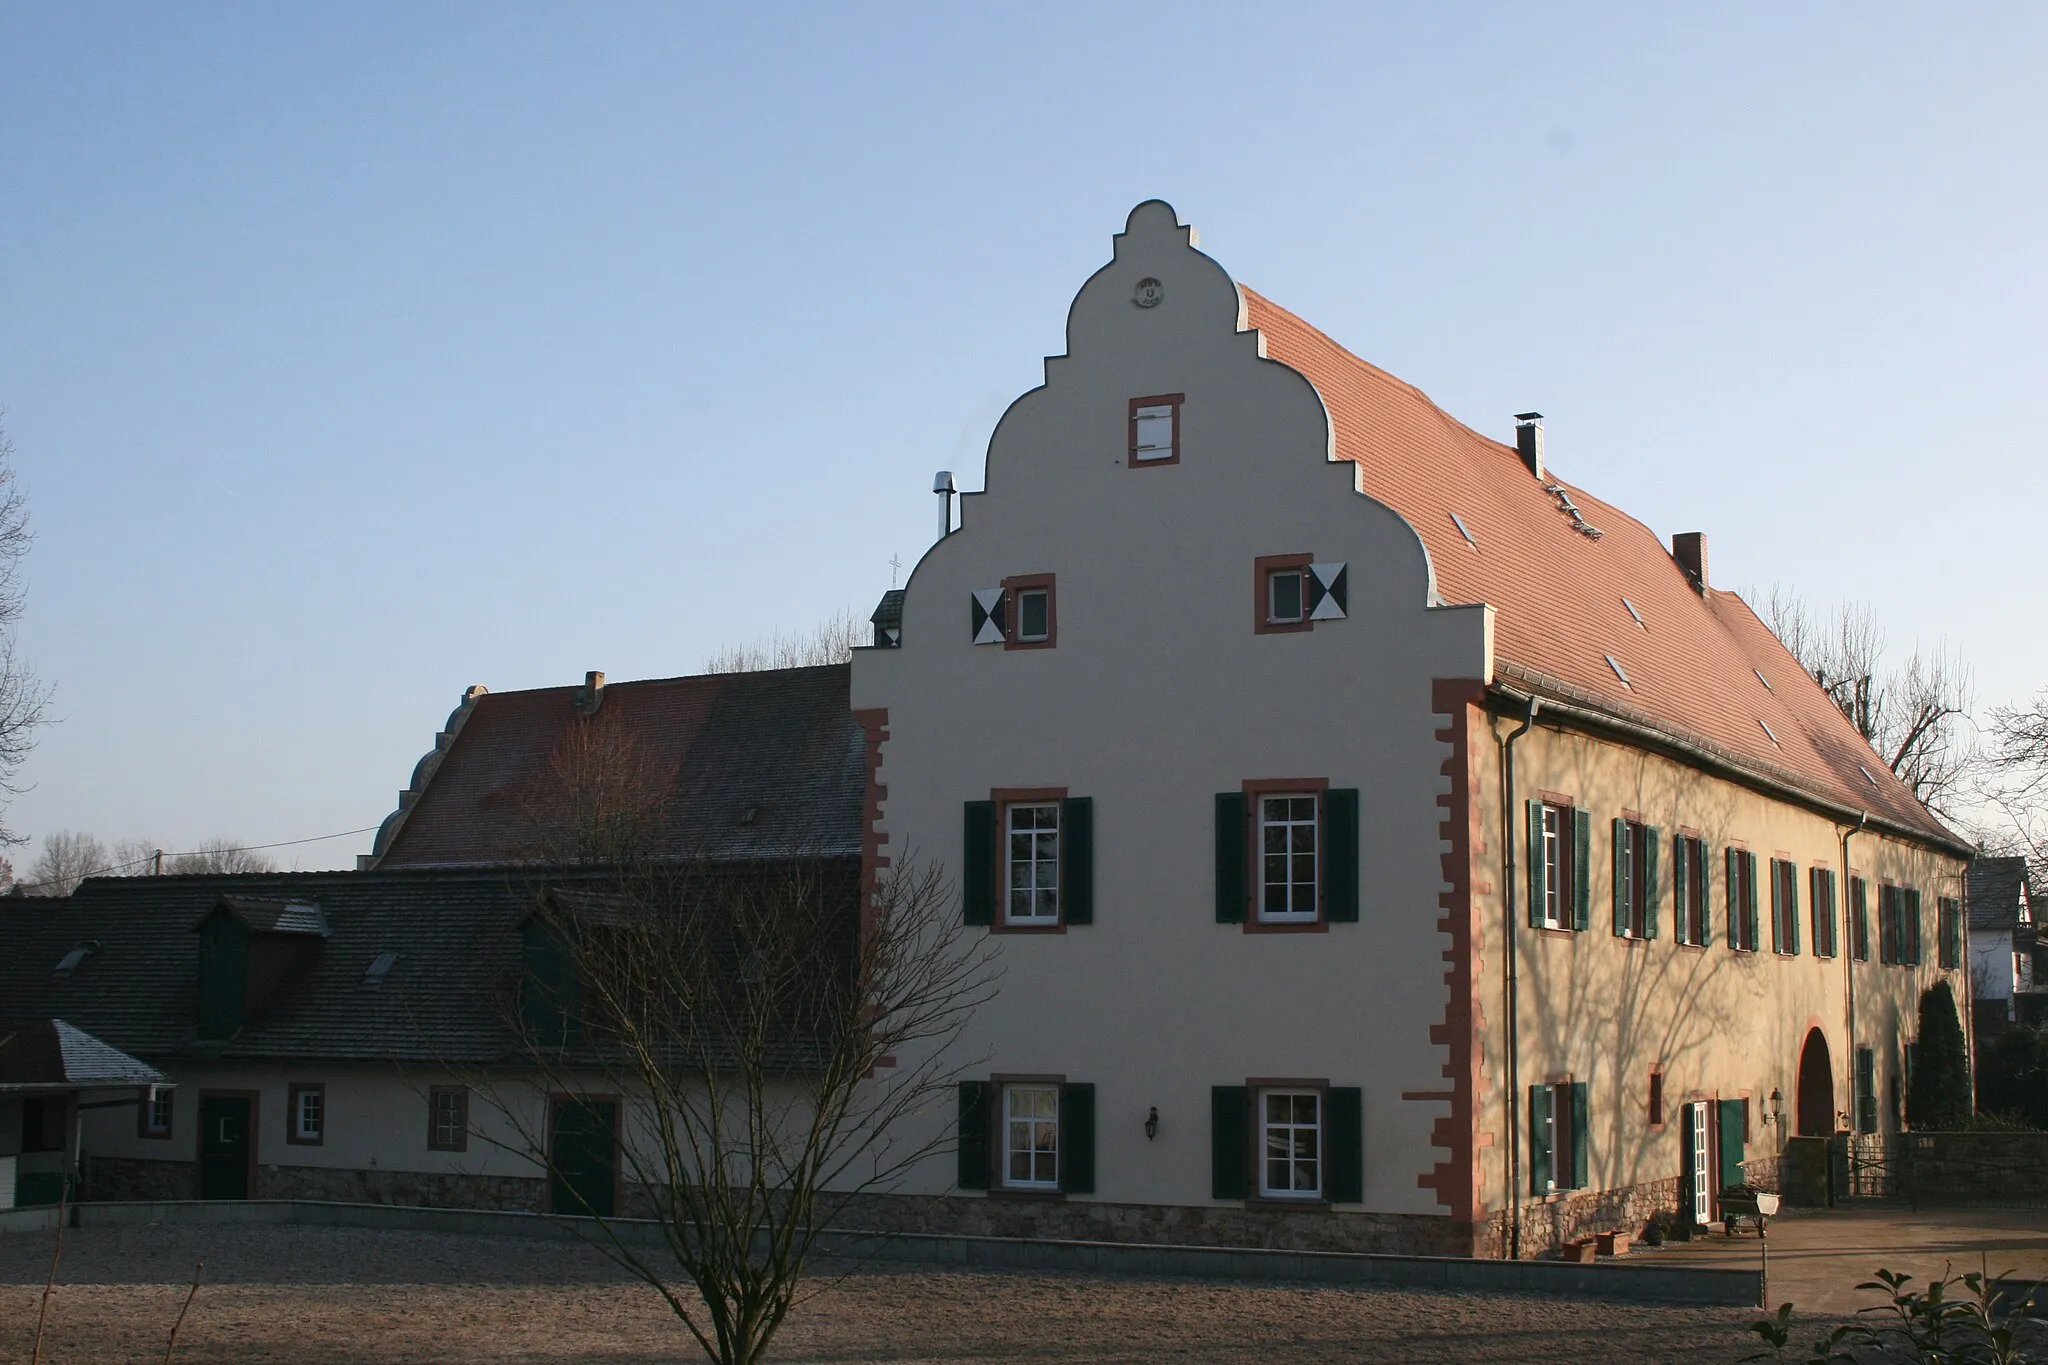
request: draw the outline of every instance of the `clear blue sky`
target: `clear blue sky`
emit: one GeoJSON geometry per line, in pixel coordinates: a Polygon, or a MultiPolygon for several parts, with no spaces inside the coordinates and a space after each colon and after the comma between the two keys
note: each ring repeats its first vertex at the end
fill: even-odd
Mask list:
{"type": "MultiPolygon", "coordinates": [[[[182,846],[216,833],[264,843],[377,824],[465,684],[504,689],[695,672],[711,649],[871,603],[930,537],[930,471],[952,466],[974,487],[992,422],[1061,347],[1065,307],[1137,200],[1167,197],[1229,271],[1499,436],[1519,409],[1546,411],[1552,464],[1659,530],[1709,532],[1716,581],[1870,602],[1899,644],[1947,636],[1975,665],[1986,702],[2048,685],[2041,390],[2048,363],[2048,6],[1110,5],[782,6],[139,4],[0,8],[0,395],[39,533],[22,647],[59,692],[9,821],[31,838],[61,827],[182,846]]],[[[288,865],[336,865],[368,846],[368,836],[282,851],[288,865]]]]}

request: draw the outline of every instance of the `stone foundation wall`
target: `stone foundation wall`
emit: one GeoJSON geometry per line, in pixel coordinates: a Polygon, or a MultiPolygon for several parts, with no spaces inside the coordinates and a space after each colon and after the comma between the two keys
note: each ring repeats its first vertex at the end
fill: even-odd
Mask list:
{"type": "Polygon", "coordinates": [[[80,1194],[81,1199],[105,1201],[158,1201],[194,1199],[198,1193],[198,1166],[194,1161],[123,1158],[88,1155],[84,1158],[80,1194]]]}
{"type": "Polygon", "coordinates": [[[299,1166],[265,1165],[258,1168],[253,1197],[468,1209],[538,1211],[545,1208],[546,1182],[540,1178],[398,1171],[377,1168],[353,1169],[299,1166]]]}
{"type": "Polygon", "coordinates": [[[1544,1202],[1523,1207],[1522,1254],[1527,1257],[1554,1254],[1571,1242],[1603,1232],[1623,1230],[1638,1238],[1655,1215],[1678,1210],[1682,1183],[1678,1176],[1619,1189],[1568,1193],[1544,1202]]]}

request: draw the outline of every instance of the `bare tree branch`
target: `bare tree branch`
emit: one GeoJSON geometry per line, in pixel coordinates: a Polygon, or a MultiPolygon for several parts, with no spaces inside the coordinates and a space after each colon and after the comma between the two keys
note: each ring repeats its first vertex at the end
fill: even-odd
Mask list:
{"type": "MultiPolygon", "coordinates": [[[[34,747],[36,735],[44,723],[51,691],[16,652],[15,629],[25,610],[27,593],[23,564],[33,544],[26,501],[13,465],[14,447],[4,428],[0,428],[0,794],[20,794],[14,779],[34,747]]],[[[0,821],[0,845],[18,845],[26,841],[0,821]]]]}
{"type": "Polygon", "coordinates": [[[851,658],[853,649],[870,643],[872,628],[868,622],[857,619],[851,609],[843,609],[808,631],[786,637],[778,631],[764,641],[722,648],[706,659],[703,671],[710,673],[744,672],[843,663],[851,658]]]}

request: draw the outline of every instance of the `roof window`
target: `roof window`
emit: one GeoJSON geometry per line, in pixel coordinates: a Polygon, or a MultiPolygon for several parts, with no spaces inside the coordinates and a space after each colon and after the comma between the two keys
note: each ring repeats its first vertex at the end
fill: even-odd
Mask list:
{"type": "Polygon", "coordinates": [[[1758,723],[1764,732],[1774,745],[1782,747],[1778,738],[1767,722],[1758,717],[1758,723]]]}
{"type": "Polygon", "coordinates": [[[1453,511],[1449,513],[1450,518],[1462,536],[1475,551],[1479,549],[1476,539],[1459,514],[1453,511]]]}
{"type": "Polygon", "coordinates": [[[379,987],[388,979],[398,958],[398,953],[391,951],[382,951],[377,954],[365,970],[360,986],[365,989],[373,989],[379,987]]]}
{"type": "Polygon", "coordinates": [[[1622,603],[1637,625],[1646,631],[1647,624],[1640,612],[1629,598],[1621,597],[1622,603]]]}
{"type": "Polygon", "coordinates": [[[1632,683],[1622,666],[1610,653],[1604,656],[1608,665],[1625,688],[1632,688],[1632,683]]]}
{"type": "Polygon", "coordinates": [[[1859,770],[1869,783],[1874,787],[1879,785],[1875,777],[1866,766],[1859,764],[1859,770]]]}
{"type": "Polygon", "coordinates": [[[1760,682],[1765,686],[1767,690],[1774,690],[1768,678],[1758,669],[1753,668],[1753,672],[1760,682]]]}
{"type": "Polygon", "coordinates": [[[101,945],[97,939],[84,941],[70,949],[59,961],[53,970],[53,975],[59,978],[68,979],[72,974],[89,956],[98,951],[101,945]]]}

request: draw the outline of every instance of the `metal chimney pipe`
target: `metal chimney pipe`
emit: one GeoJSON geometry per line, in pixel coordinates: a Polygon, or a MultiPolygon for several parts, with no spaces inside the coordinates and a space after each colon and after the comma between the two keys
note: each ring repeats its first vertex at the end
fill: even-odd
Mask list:
{"type": "Polygon", "coordinates": [[[944,539],[952,530],[952,506],[955,489],[952,472],[944,470],[935,473],[932,492],[939,497],[938,539],[944,539]]]}

